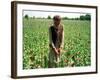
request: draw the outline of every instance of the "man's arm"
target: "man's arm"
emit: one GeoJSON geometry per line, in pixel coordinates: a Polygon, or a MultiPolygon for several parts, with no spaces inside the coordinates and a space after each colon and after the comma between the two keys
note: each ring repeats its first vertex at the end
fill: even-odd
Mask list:
{"type": "Polygon", "coordinates": [[[64,45],[64,29],[62,32],[62,40],[60,48],[63,49],[64,45]]]}
{"type": "Polygon", "coordinates": [[[64,46],[64,26],[62,24],[62,38],[61,42],[62,40],[60,47],[62,50],[64,46]]]}
{"type": "MultiPolygon", "coordinates": [[[[58,50],[59,53],[63,51],[64,43],[64,29],[63,29],[62,30],[62,40],[60,41],[62,41],[60,45],[60,48],[58,50]]],[[[62,27],[63,28],[63,25],[62,27]]]]}

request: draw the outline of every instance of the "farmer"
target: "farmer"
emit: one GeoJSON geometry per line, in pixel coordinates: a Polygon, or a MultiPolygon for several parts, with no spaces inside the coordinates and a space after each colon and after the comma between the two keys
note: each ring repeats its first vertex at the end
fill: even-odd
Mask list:
{"type": "Polygon", "coordinates": [[[64,43],[64,34],[63,25],[61,23],[61,17],[59,15],[55,15],[53,18],[53,26],[52,24],[49,28],[49,45],[50,49],[49,56],[49,65],[48,63],[49,66],[47,67],[52,68],[59,67],[60,63],[59,65],[60,61],[60,58],[62,51],[64,43]]]}

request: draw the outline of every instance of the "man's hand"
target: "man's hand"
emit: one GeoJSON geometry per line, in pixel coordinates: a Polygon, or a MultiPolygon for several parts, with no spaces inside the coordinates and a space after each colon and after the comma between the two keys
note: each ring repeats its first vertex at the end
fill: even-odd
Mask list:
{"type": "Polygon", "coordinates": [[[59,53],[57,49],[55,47],[54,51],[56,55],[59,55],[59,53]]]}
{"type": "Polygon", "coordinates": [[[59,48],[57,49],[59,53],[61,52],[61,48],[59,48]]]}
{"type": "Polygon", "coordinates": [[[62,50],[61,48],[55,48],[54,50],[57,55],[60,55],[62,50]]]}

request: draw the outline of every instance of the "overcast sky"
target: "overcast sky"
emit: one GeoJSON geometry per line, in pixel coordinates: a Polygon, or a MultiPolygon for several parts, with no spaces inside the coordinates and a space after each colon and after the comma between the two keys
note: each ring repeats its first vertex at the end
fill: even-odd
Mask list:
{"type": "Polygon", "coordinates": [[[49,11],[36,11],[32,10],[34,11],[30,10],[23,10],[23,16],[27,15],[26,14],[30,17],[34,17],[32,16],[39,17],[43,17],[41,18],[45,17],[46,19],[49,14],[52,18],[54,15],[60,15],[62,17],[75,18],[80,16],[81,15],[86,15],[86,13],[82,13],[68,12],[61,12],[57,11],[59,12],[49,11]]]}

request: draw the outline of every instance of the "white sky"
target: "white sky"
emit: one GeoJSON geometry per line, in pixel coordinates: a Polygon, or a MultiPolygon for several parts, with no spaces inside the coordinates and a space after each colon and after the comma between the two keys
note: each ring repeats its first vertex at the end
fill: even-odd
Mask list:
{"type": "Polygon", "coordinates": [[[81,15],[86,15],[86,13],[82,13],[68,12],[61,12],[57,11],[59,12],[49,11],[45,11],[31,10],[23,10],[23,16],[27,15],[26,14],[31,17],[35,16],[36,17],[43,17],[47,18],[48,14],[49,15],[52,17],[55,15],[60,15],[62,17],[75,18],[80,16],[81,15]]]}

